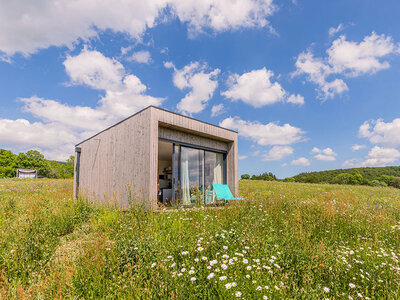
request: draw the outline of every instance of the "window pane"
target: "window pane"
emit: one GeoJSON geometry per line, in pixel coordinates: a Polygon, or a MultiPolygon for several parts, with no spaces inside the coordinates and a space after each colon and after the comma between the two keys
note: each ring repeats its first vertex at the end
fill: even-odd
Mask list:
{"type": "Polygon", "coordinates": [[[186,147],[181,147],[181,164],[180,173],[181,181],[180,179],[181,187],[181,197],[183,205],[191,205],[196,203],[202,201],[203,197],[203,161],[204,151],[202,150],[194,149],[186,147]]]}

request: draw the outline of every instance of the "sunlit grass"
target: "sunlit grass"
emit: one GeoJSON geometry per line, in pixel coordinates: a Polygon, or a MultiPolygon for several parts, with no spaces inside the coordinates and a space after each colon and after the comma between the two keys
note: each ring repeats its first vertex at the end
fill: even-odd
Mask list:
{"type": "Polygon", "coordinates": [[[159,212],[145,211],[134,207],[126,213],[109,207],[95,207],[84,202],[71,200],[72,180],[1,180],[0,185],[0,292],[3,297],[50,298],[76,297],[81,298],[137,298],[218,299],[237,298],[254,299],[311,298],[320,299],[379,298],[398,299],[400,291],[400,189],[252,181],[240,181],[240,195],[246,199],[217,209],[206,208],[159,212]]]}

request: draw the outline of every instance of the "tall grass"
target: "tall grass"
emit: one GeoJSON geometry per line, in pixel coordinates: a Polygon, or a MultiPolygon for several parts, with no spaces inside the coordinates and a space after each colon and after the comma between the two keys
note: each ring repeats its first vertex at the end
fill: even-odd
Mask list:
{"type": "Polygon", "coordinates": [[[233,298],[258,299],[305,298],[310,299],[377,298],[396,299],[400,297],[400,193],[398,189],[251,181],[240,181],[240,193],[245,200],[217,208],[202,208],[155,212],[133,207],[131,211],[124,212],[108,207],[91,206],[83,201],[71,200],[72,182],[67,180],[46,180],[28,181],[6,180],[0,182],[0,292],[3,297],[40,298],[123,298],[224,299],[233,298]]]}

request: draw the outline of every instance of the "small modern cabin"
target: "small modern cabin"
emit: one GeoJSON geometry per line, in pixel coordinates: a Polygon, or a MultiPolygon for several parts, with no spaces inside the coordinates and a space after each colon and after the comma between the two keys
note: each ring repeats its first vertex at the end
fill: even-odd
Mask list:
{"type": "MultiPolygon", "coordinates": [[[[212,194],[212,184],[223,183],[228,185],[233,195],[238,195],[238,136],[237,132],[204,122],[156,107],[150,106],[76,145],[75,154],[74,196],[80,195],[94,202],[116,204],[122,208],[127,208],[132,200],[141,203],[148,207],[170,207],[189,206],[206,203],[206,195],[212,194]]],[[[212,204],[213,200],[207,199],[207,204],[212,204]]]]}

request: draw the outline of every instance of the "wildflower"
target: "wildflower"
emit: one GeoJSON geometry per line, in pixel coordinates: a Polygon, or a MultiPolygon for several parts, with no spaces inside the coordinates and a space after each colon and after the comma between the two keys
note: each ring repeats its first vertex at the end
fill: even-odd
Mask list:
{"type": "Polygon", "coordinates": [[[246,264],[248,263],[248,260],[247,259],[243,259],[243,263],[246,264]]]}
{"type": "Polygon", "coordinates": [[[267,290],[270,288],[267,286],[263,287],[267,290]]]}
{"type": "Polygon", "coordinates": [[[227,250],[228,248],[228,246],[223,246],[223,249],[227,250]]]}
{"type": "Polygon", "coordinates": [[[247,266],[247,268],[246,269],[250,271],[252,268],[251,266],[247,266]]]}
{"type": "Polygon", "coordinates": [[[207,269],[211,269],[211,266],[207,266],[207,269]]]}
{"type": "Polygon", "coordinates": [[[237,286],[236,282],[232,282],[232,287],[236,287],[237,286]]]}
{"type": "Polygon", "coordinates": [[[222,269],[226,270],[227,269],[227,265],[226,264],[222,264],[221,267],[222,269]]]}
{"type": "Polygon", "coordinates": [[[193,282],[197,280],[196,279],[195,277],[191,277],[191,279],[189,279],[193,282]]]}
{"type": "Polygon", "coordinates": [[[171,268],[175,267],[176,264],[174,263],[170,265],[171,268]]]}
{"type": "Polygon", "coordinates": [[[182,273],[178,273],[177,276],[179,277],[183,275],[182,273]]]}
{"type": "Polygon", "coordinates": [[[212,266],[218,263],[218,261],[217,260],[213,260],[211,261],[210,262],[211,267],[212,266]]]}
{"type": "Polygon", "coordinates": [[[355,288],[356,287],[353,283],[349,283],[349,287],[351,288],[355,288]]]}
{"type": "Polygon", "coordinates": [[[263,300],[268,300],[268,296],[264,295],[263,298],[263,300]]]}
{"type": "Polygon", "coordinates": [[[325,287],[323,288],[324,292],[329,293],[330,291],[331,290],[327,287],[325,287]]]}
{"type": "Polygon", "coordinates": [[[196,273],[195,272],[194,270],[191,270],[187,273],[192,274],[196,273]]]}
{"type": "Polygon", "coordinates": [[[235,293],[236,298],[237,297],[241,297],[242,293],[239,291],[235,293]]]}
{"type": "Polygon", "coordinates": [[[205,248],[199,247],[196,249],[200,252],[202,252],[204,249],[205,248]]]}
{"type": "Polygon", "coordinates": [[[222,281],[223,281],[227,279],[227,277],[226,276],[222,276],[219,278],[221,282],[222,281]]]}
{"type": "Polygon", "coordinates": [[[253,280],[252,283],[255,284],[256,282],[256,280],[253,280]]]}
{"type": "Polygon", "coordinates": [[[152,263],[151,265],[151,269],[152,268],[156,266],[156,263],[152,263]]]}
{"type": "Polygon", "coordinates": [[[180,254],[184,255],[188,255],[190,253],[188,251],[184,251],[180,254]]]}
{"type": "Polygon", "coordinates": [[[255,289],[258,291],[262,290],[262,288],[263,287],[259,286],[255,289]]]}
{"type": "Polygon", "coordinates": [[[233,286],[232,285],[231,283],[227,283],[226,285],[225,283],[225,288],[228,289],[229,289],[233,286]]]}
{"type": "Polygon", "coordinates": [[[197,258],[195,258],[194,261],[197,262],[200,260],[197,258]]]}
{"type": "Polygon", "coordinates": [[[203,256],[202,259],[203,261],[207,261],[207,257],[203,256]]]}
{"type": "Polygon", "coordinates": [[[280,288],[279,287],[275,285],[274,287],[276,290],[280,290],[280,288]]]}
{"type": "Polygon", "coordinates": [[[245,277],[247,278],[250,278],[250,275],[248,274],[247,273],[245,277]]]}
{"type": "Polygon", "coordinates": [[[211,279],[214,278],[215,274],[214,273],[210,273],[207,277],[207,279],[211,279]]]}
{"type": "Polygon", "coordinates": [[[220,270],[221,269],[217,268],[216,267],[215,272],[220,272],[220,270]]]}

